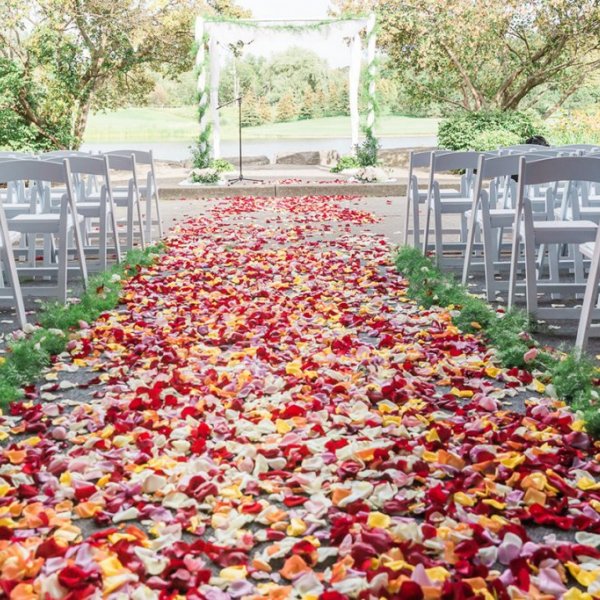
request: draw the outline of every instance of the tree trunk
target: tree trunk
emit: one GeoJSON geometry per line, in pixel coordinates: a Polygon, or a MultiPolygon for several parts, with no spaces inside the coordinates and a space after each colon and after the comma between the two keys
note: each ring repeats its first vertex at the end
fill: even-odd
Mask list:
{"type": "Polygon", "coordinates": [[[90,110],[91,101],[88,99],[78,106],[74,122],[73,129],[72,144],[71,142],[72,149],[79,149],[83,141],[83,138],[87,124],[90,110]]]}
{"type": "Polygon", "coordinates": [[[19,95],[19,113],[25,120],[27,122],[35,126],[42,136],[49,140],[56,148],[62,150],[67,149],[63,142],[51,133],[46,130],[44,122],[40,120],[38,116],[34,111],[28,101],[24,90],[20,90],[19,95]]]}

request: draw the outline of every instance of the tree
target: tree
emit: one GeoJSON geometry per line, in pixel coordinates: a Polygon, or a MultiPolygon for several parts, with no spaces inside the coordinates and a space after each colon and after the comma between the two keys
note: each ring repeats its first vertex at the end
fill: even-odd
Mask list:
{"type": "MultiPolygon", "coordinates": [[[[163,0],[159,2],[135,0],[12,0],[0,4],[0,20],[3,24],[0,35],[0,111],[11,113],[18,123],[29,132],[33,147],[77,148],[81,143],[90,111],[115,108],[131,101],[142,102],[154,85],[152,70],[173,78],[192,67],[193,17],[208,6],[201,0],[163,0]]],[[[208,2],[216,10],[232,10],[232,2],[208,2]]]]}
{"type": "Polygon", "coordinates": [[[268,100],[273,103],[278,102],[285,93],[291,90],[297,95],[302,94],[305,88],[309,87],[313,92],[322,86],[327,85],[330,73],[327,63],[314,52],[301,48],[292,48],[277,54],[272,58],[264,75],[265,82],[268,86],[268,100]]]}
{"type": "Polygon", "coordinates": [[[273,120],[273,112],[271,107],[266,100],[265,96],[259,96],[256,105],[256,109],[258,116],[260,120],[260,124],[268,123],[273,120]]]}
{"type": "Polygon", "coordinates": [[[250,93],[244,98],[242,105],[242,114],[241,119],[242,127],[251,127],[259,125],[262,123],[260,114],[257,108],[257,104],[258,100],[254,94],[250,93]]]}
{"type": "Polygon", "coordinates": [[[299,117],[302,119],[310,119],[315,117],[316,107],[316,100],[317,94],[308,85],[304,91],[302,95],[302,103],[300,108],[299,117]]]}
{"type": "Polygon", "coordinates": [[[564,103],[600,65],[600,0],[549,0],[530,2],[519,0],[445,0],[335,0],[336,12],[357,12],[375,9],[380,15],[381,31],[379,43],[387,52],[403,87],[422,103],[438,102],[448,106],[469,110],[495,109],[516,110],[527,100],[530,106],[536,106],[535,95],[551,87],[559,91],[556,102],[545,113],[550,114],[564,103]]]}
{"type": "Polygon", "coordinates": [[[294,94],[288,90],[280,99],[276,106],[276,111],[277,121],[280,122],[292,121],[297,119],[299,115],[299,109],[295,101],[294,94]]]}

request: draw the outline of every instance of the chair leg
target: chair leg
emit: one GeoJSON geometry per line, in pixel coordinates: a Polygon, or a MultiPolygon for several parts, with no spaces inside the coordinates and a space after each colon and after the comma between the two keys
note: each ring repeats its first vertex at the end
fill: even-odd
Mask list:
{"type": "Polygon", "coordinates": [[[23,329],[27,323],[23,298],[13,253],[12,252],[12,248],[7,244],[3,244],[2,249],[2,261],[6,267],[5,269],[7,281],[12,291],[15,303],[15,308],[18,321],[21,329],[23,329]]]}
{"type": "Polygon", "coordinates": [[[468,275],[472,258],[473,249],[475,234],[478,227],[474,213],[471,216],[471,221],[467,233],[467,237],[464,260],[463,267],[462,280],[461,278],[462,285],[467,285],[468,275]]]}
{"type": "Polygon", "coordinates": [[[426,202],[426,210],[424,230],[424,237],[422,249],[424,254],[426,255],[428,250],[429,238],[429,233],[431,221],[431,215],[432,207],[431,205],[432,201],[429,196],[426,202]]]}
{"type": "Polygon", "coordinates": [[[128,203],[127,212],[127,233],[126,231],[127,239],[127,244],[126,246],[128,251],[133,249],[133,239],[134,235],[133,226],[133,198],[130,198],[128,203]]]}
{"type": "Polygon", "coordinates": [[[516,221],[515,230],[513,233],[512,248],[510,263],[510,271],[508,293],[508,299],[507,303],[508,309],[512,308],[515,302],[516,285],[518,264],[520,245],[520,237],[518,229],[519,225],[518,221],[516,221]]]}
{"type": "Polygon", "coordinates": [[[530,316],[535,316],[537,309],[537,273],[535,257],[535,243],[532,235],[528,235],[526,231],[524,241],[525,263],[526,289],[526,293],[527,311],[530,316]]]}
{"type": "Polygon", "coordinates": [[[153,180],[153,189],[156,207],[156,214],[158,222],[158,231],[159,239],[162,239],[163,235],[163,230],[161,214],[160,207],[160,201],[158,191],[158,186],[156,185],[156,181],[153,180]]]}
{"type": "MultiPolygon", "coordinates": [[[[557,244],[552,244],[548,246],[548,257],[549,279],[550,283],[560,283],[559,257],[559,248],[557,244]]],[[[551,296],[552,299],[557,299],[561,298],[561,293],[552,293],[551,296]]],[[[540,270],[539,278],[541,279],[541,272],[540,270]]]]}
{"type": "MultiPolygon", "coordinates": [[[[410,211],[412,199],[411,188],[411,183],[409,178],[408,185],[408,189],[406,198],[405,215],[404,222],[403,245],[407,247],[408,241],[409,231],[410,211]]],[[[413,232],[413,238],[414,246],[417,247],[415,232],[413,232]]]]}
{"type": "MultiPolygon", "coordinates": [[[[80,267],[84,289],[87,290],[88,278],[87,266],[80,225],[77,221],[73,223],[73,233],[74,237],[76,254],[80,267]]],[[[74,222],[76,218],[76,215],[73,215],[74,222]]]]}
{"type": "Polygon", "coordinates": [[[419,202],[418,189],[412,201],[413,203],[413,246],[416,248],[420,248],[420,225],[419,202]]]}
{"type": "Polygon", "coordinates": [[[496,286],[495,277],[494,258],[496,255],[496,241],[490,223],[483,223],[483,229],[484,267],[484,274],[486,289],[486,296],[488,301],[494,301],[496,296],[496,286]]]}
{"type": "Polygon", "coordinates": [[[68,237],[62,232],[57,235],[59,236],[58,243],[58,278],[57,285],[58,289],[57,293],[57,297],[60,302],[66,303],[67,297],[67,278],[68,246],[68,237]]]}
{"type": "Polygon", "coordinates": [[[146,194],[146,239],[149,244],[151,244],[153,239],[152,224],[152,204],[153,194],[151,189],[147,187],[146,194]]]}
{"type": "Polygon", "coordinates": [[[598,295],[598,287],[600,279],[600,255],[598,251],[598,242],[597,240],[595,251],[591,263],[587,282],[584,297],[575,345],[581,351],[586,350],[592,318],[592,312],[595,306],[598,295]]]}
{"type": "Polygon", "coordinates": [[[576,245],[571,245],[569,252],[573,259],[574,267],[574,279],[575,283],[585,284],[585,279],[584,271],[583,256],[578,251],[576,245]]]}
{"type": "Polygon", "coordinates": [[[111,226],[113,237],[116,255],[116,260],[117,264],[120,264],[122,260],[121,247],[120,249],[119,235],[116,215],[114,210],[111,210],[110,216],[111,226]]]}
{"type": "Polygon", "coordinates": [[[143,251],[146,246],[145,239],[144,222],[141,207],[141,203],[139,193],[136,192],[135,199],[139,229],[140,241],[140,246],[143,251]]]}
{"type": "Polygon", "coordinates": [[[106,270],[107,266],[107,234],[108,216],[105,211],[100,217],[99,226],[99,266],[101,270],[106,270]]]}
{"type": "Polygon", "coordinates": [[[443,248],[442,225],[442,219],[441,208],[436,201],[434,204],[434,225],[436,261],[437,265],[442,265],[443,261],[443,248]]]}

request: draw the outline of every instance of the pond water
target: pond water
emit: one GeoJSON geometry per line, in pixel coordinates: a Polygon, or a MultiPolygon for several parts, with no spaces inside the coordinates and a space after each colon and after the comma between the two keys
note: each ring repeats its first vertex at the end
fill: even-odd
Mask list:
{"type": "MultiPolygon", "coordinates": [[[[243,150],[244,156],[251,156],[266,155],[272,162],[276,155],[311,150],[323,151],[336,150],[341,154],[346,154],[350,152],[351,146],[351,138],[330,138],[322,139],[307,138],[299,139],[244,140],[243,150]]],[[[156,141],[158,142],[97,142],[83,144],[82,149],[86,151],[102,152],[111,150],[130,149],[153,150],[155,157],[160,160],[182,161],[190,158],[189,142],[184,141],[174,142],[156,141]]],[[[408,136],[404,137],[386,137],[380,138],[381,148],[406,148],[424,146],[435,146],[437,141],[435,136],[408,136]]],[[[234,140],[223,140],[221,154],[225,157],[233,157],[238,155],[238,142],[234,140]]]]}

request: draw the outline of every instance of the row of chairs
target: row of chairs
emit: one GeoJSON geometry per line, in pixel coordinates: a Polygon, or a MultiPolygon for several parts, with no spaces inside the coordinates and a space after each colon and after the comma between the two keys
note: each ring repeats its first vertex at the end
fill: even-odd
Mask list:
{"type": "Polygon", "coordinates": [[[579,319],[576,346],[582,349],[586,347],[593,317],[600,316],[597,305],[600,271],[600,147],[589,145],[554,147],[519,145],[488,153],[439,151],[411,153],[404,236],[405,245],[412,233],[412,243],[426,252],[434,251],[437,264],[444,269],[462,269],[462,282],[466,285],[477,270],[483,271],[487,300],[500,301],[499,294],[506,294],[509,308],[515,305],[518,291],[524,291],[528,313],[534,318],[551,319],[579,319]],[[445,189],[441,186],[440,174],[461,172],[460,189],[445,189]],[[419,187],[417,167],[430,169],[426,188],[419,187]],[[420,230],[419,205],[425,205],[425,226],[420,230]]]}
{"type": "Polygon", "coordinates": [[[69,276],[75,272],[80,276],[85,290],[90,270],[106,270],[109,260],[121,261],[124,248],[129,250],[137,245],[143,249],[156,236],[163,236],[158,185],[152,152],[121,150],[98,155],[73,151],[62,151],[37,155],[9,152],[0,152],[0,254],[2,261],[2,272],[0,278],[0,303],[15,306],[19,323],[23,327],[26,321],[23,296],[51,297],[66,302],[69,276]],[[124,221],[118,220],[117,211],[120,207],[126,212],[124,221]],[[124,186],[113,185],[116,176],[126,181],[124,186]]]}

